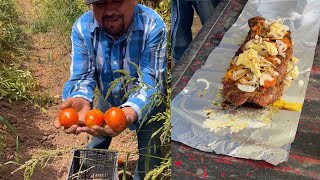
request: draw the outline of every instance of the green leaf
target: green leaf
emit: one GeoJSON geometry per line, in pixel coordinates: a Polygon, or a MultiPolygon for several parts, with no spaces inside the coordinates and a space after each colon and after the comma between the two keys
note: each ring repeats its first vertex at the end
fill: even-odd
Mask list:
{"type": "Polygon", "coordinates": [[[125,70],[117,70],[113,72],[116,73],[117,72],[122,74],[126,76],[130,76],[129,72],[125,70]]]}
{"type": "Polygon", "coordinates": [[[10,130],[13,135],[18,136],[15,128],[5,119],[1,116],[0,117],[0,122],[10,130]]]}

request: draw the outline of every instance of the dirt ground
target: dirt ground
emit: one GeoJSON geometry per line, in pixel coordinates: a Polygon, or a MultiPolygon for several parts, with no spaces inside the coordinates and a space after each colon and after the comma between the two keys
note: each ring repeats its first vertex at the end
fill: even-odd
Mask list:
{"type": "MultiPolygon", "coordinates": [[[[54,128],[53,124],[58,114],[61,101],[61,95],[64,83],[69,78],[70,51],[70,47],[62,43],[61,36],[56,33],[53,32],[49,33],[32,35],[32,48],[28,53],[28,58],[23,60],[23,64],[29,68],[40,85],[40,88],[51,96],[56,98],[55,103],[51,104],[45,111],[24,102],[19,102],[9,103],[5,101],[0,101],[0,114],[12,124],[16,129],[20,139],[19,143],[20,149],[21,162],[28,160],[36,152],[40,150],[51,150],[75,147],[83,147],[89,142],[91,137],[87,134],[73,135],[66,134],[63,130],[59,130],[54,128]]],[[[66,177],[70,162],[70,152],[65,152],[62,156],[51,162],[42,170],[38,165],[31,179],[39,180],[49,180],[66,179],[66,177]]],[[[133,152],[129,159],[129,171],[133,172],[137,158],[137,143],[134,138],[135,134],[127,129],[113,140],[109,149],[119,151],[120,158],[125,158],[126,152],[133,152]]],[[[31,23],[30,20],[34,13],[34,9],[29,0],[18,0],[18,7],[20,10],[22,25],[27,26],[31,23]]],[[[14,159],[15,143],[15,137],[3,130],[3,126],[0,125],[0,131],[5,132],[6,136],[6,142],[5,155],[1,158],[0,162],[5,162],[14,159]]],[[[11,175],[9,174],[19,166],[11,164],[10,166],[0,167],[0,179],[9,179],[16,180],[23,179],[23,171],[19,171],[11,175]]]]}

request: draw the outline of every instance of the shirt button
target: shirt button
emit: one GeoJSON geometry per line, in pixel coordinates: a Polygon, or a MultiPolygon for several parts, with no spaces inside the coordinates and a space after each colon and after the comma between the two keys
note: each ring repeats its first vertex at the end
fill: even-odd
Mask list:
{"type": "Polygon", "coordinates": [[[118,95],[115,95],[115,98],[118,98],[118,95]]]}
{"type": "Polygon", "coordinates": [[[114,61],[114,65],[117,65],[117,63],[118,62],[114,61]]]}

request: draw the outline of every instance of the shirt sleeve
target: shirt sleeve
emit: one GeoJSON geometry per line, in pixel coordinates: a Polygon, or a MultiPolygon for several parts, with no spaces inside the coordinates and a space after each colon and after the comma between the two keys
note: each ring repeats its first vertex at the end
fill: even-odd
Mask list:
{"type": "Polygon", "coordinates": [[[92,103],[93,99],[93,92],[96,85],[96,82],[94,77],[95,71],[93,60],[89,57],[88,53],[88,49],[82,32],[81,31],[81,26],[79,21],[74,24],[71,35],[72,45],[71,60],[70,71],[70,79],[66,83],[64,87],[63,94],[62,96],[64,100],[69,97],[80,97],[85,99],[92,103]]]}
{"type": "Polygon", "coordinates": [[[167,82],[166,80],[167,66],[166,54],[167,50],[167,38],[168,32],[164,25],[162,28],[152,30],[146,44],[146,46],[141,56],[139,63],[139,67],[142,73],[142,77],[138,79],[138,82],[148,84],[148,86],[144,86],[138,91],[131,94],[126,102],[121,107],[128,106],[134,109],[137,113],[138,117],[138,122],[140,122],[154,110],[149,108],[152,103],[152,98],[155,94],[160,92],[164,93],[166,92],[167,82]]]}

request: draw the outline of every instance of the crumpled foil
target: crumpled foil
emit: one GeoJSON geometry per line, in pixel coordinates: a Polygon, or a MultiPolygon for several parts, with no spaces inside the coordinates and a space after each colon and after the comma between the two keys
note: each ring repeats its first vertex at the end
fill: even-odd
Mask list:
{"type": "Polygon", "coordinates": [[[303,103],[306,91],[318,37],[320,22],[320,1],[316,0],[249,0],[235,24],[227,31],[218,47],[213,50],[209,56],[205,64],[201,69],[197,70],[187,85],[173,100],[171,106],[172,140],[177,141],[199,150],[248,159],[263,160],[275,165],[288,160],[291,144],[294,141],[301,112],[284,110],[280,110],[276,111],[270,108],[239,107],[226,110],[222,110],[221,106],[222,98],[221,93],[222,85],[221,81],[224,76],[232,58],[246,37],[249,30],[248,19],[255,16],[259,16],[269,19],[276,19],[281,18],[293,33],[291,35],[294,42],[293,51],[293,55],[299,59],[298,67],[300,72],[297,80],[293,81],[290,87],[284,93],[282,99],[286,101],[298,103],[303,103]],[[212,124],[207,126],[204,124],[212,124]]]}

